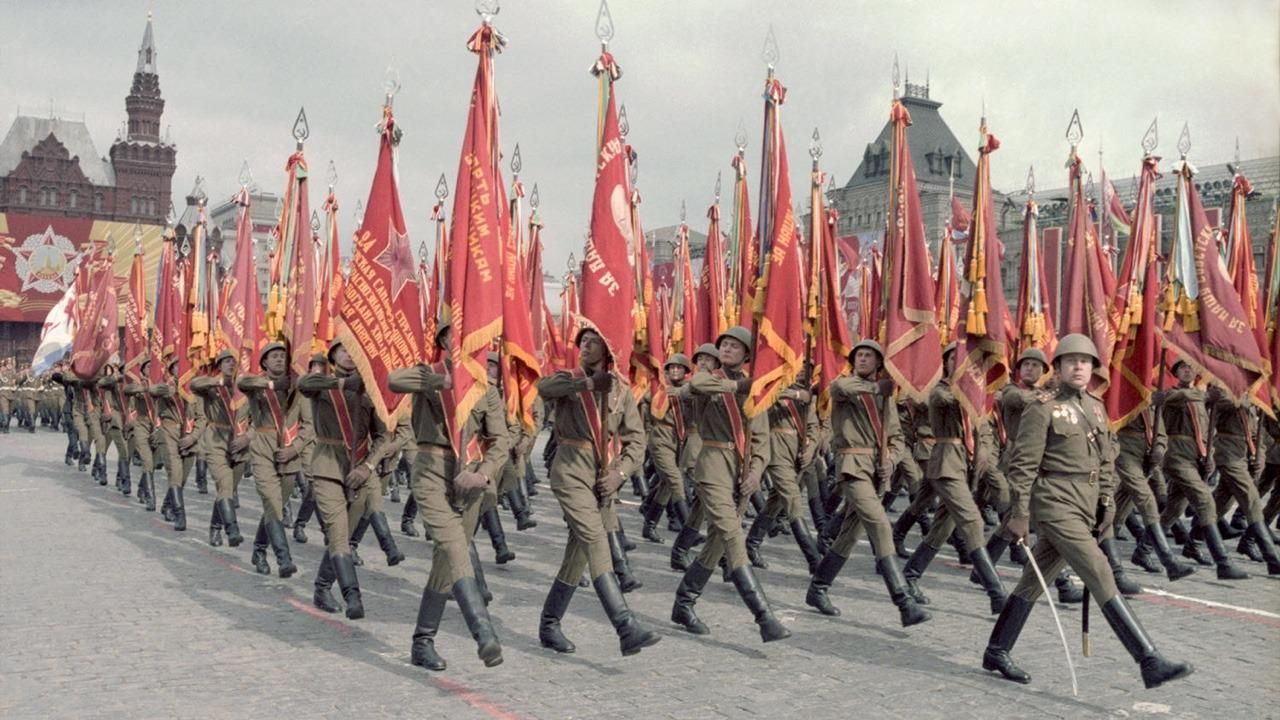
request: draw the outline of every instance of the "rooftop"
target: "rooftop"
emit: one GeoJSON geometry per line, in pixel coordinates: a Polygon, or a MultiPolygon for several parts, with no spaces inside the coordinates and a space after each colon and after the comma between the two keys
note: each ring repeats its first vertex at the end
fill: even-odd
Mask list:
{"type": "Polygon", "coordinates": [[[14,121],[0,146],[0,176],[9,175],[22,160],[23,153],[28,152],[52,133],[65,146],[71,157],[79,159],[80,168],[89,181],[98,186],[115,186],[114,172],[109,160],[98,154],[87,126],[83,121],[66,119],[55,116],[41,117],[19,115],[14,121]]]}

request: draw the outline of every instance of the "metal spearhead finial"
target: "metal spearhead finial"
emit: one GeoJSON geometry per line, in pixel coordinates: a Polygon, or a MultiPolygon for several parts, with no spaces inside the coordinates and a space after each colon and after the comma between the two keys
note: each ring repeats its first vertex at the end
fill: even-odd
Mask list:
{"type": "Polygon", "coordinates": [[[568,258],[567,263],[567,267],[570,273],[573,272],[577,264],[574,253],[572,251],[568,258]]]}
{"type": "Polygon", "coordinates": [[[823,148],[821,139],[818,128],[815,127],[811,136],[811,140],[809,146],[809,153],[814,162],[816,163],[823,153],[823,148]]]}
{"type": "Polygon", "coordinates": [[[606,46],[611,40],[614,35],[614,23],[606,0],[601,0],[595,24],[595,31],[596,37],[601,41],[602,46],[606,46]]]}
{"type": "Polygon", "coordinates": [[[167,227],[172,228],[176,225],[177,217],[176,208],[171,200],[166,217],[166,223],[167,227]]]}
{"type": "Polygon", "coordinates": [[[385,103],[389,106],[391,105],[395,96],[401,88],[400,76],[397,68],[392,63],[388,65],[384,74],[384,87],[385,103]]]}
{"type": "Polygon", "coordinates": [[[253,182],[253,176],[246,158],[242,163],[238,177],[238,179],[241,185],[246,188],[253,182]]]}
{"type": "Polygon", "coordinates": [[[515,146],[510,164],[510,168],[514,176],[518,176],[522,168],[522,158],[519,144],[517,143],[515,146]]]}
{"type": "Polygon", "coordinates": [[[638,173],[638,155],[632,152],[628,160],[629,181],[632,186],[635,187],[637,183],[638,173]]]}
{"type": "Polygon", "coordinates": [[[500,4],[499,0],[476,0],[475,5],[475,10],[485,24],[490,23],[493,18],[500,12],[500,4]]]}
{"type": "Polygon", "coordinates": [[[1078,109],[1075,109],[1066,132],[1066,138],[1072,147],[1078,146],[1084,135],[1083,130],[1078,111],[1078,109]]]}
{"type": "Polygon", "coordinates": [[[207,193],[205,189],[205,181],[203,176],[197,176],[193,193],[193,197],[196,198],[198,205],[203,207],[207,201],[207,193]]]}
{"type": "Polygon", "coordinates": [[[364,210],[364,206],[363,201],[357,200],[354,210],[355,221],[357,226],[361,226],[363,222],[364,210]]]}
{"type": "Polygon", "coordinates": [[[1158,144],[1158,118],[1153,118],[1152,122],[1143,137],[1141,144],[1145,154],[1149,155],[1154,151],[1158,144]]]}
{"type": "Polygon", "coordinates": [[[897,53],[895,52],[891,78],[893,91],[893,96],[895,99],[899,97],[900,77],[899,61],[897,53]]]}
{"type": "Polygon", "coordinates": [[[301,107],[292,129],[292,134],[296,141],[300,145],[306,141],[310,133],[309,126],[305,112],[305,107],[301,107]]]}
{"type": "Polygon", "coordinates": [[[629,134],[630,129],[628,116],[625,103],[621,103],[618,114],[619,132],[622,138],[626,138],[629,134]]]}
{"type": "Polygon", "coordinates": [[[1086,198],[1094,197],[1095,187],[1093,176],[1091,172],[1088,172],[1086,177],[1085,194],[1086,198]]]}
{"type": "Polygon", "coordinates": [[[336,183],[338,176],[335,161],[330,160],[327,167],[326,178],[331,192],[336,183]]]}
{"type": "Polygon", "coordinates": [[[449,190],[445,174],[442,173],[439,178],[435,190],[435,197],[442,202],[449,196],[449,190]]]}
{"type": "Polygon", "coordinates": [[[143,232],[140,223],[135,223],[133,237],[135,244],[135,251],[139,253],[142,251],[143,241],[143,232]]]}
{"type": "Polygon", "coordinates": [[[744,151],[747,145],[747,135],[744,120],[740,118],[734,138],[735,144],[739,152],[744,151]]]}
{"type": "Polygon", "coordinates": [[[536,211],[538,209],[540,202],[540,198],[538,184],[534,183],[530,198],[530,205],[532,209],[536,211]]]}
{"type": "Polygon", "coordinates": [[[828,175],[828,182],[827,186],[826,193],[829,196],[833,195],[836,189],[834,175],[828,175]]]}
{"type": "Polygon", "coordinates": [[[418,251],[419,261],[424,263],[428,253],[428,247],[425,239],[420,242],[420,245],[418,251]]]}
{"type": "Polygon", "coordinates": [[[1182,158],[1185,159],[1191,148],[1191,141],[1188,124],[1184,122],[1184,126],[1181,132],[1178,140],[1177,147],[1182,158]]]}
{"type": "Polygon", "coordinates": [[[686,203],[683,199],[681,203],[680,214],[680,220],[683,225],[687,221],[687,207],[686,203]]]}
{"type": "Polygon", "coordinates": [[[1034,195],[1035,191],[1035,182],[1034,167],[1033,165],[1029,167],[1025,188],[1029,197],[1034,195]]]}
{"type": "Polygon", "coordinates": [[[321,229],[321,222],[317,211],[313,209],[311,216],[311,228],[314,234],[318,234],[321,229]]]}
{"type": "Polygon", "coordinates": [[[715,201],[718,205],[720,198],[721,194],[722,178],[722,171],[717,171],[717,177],[714,188],[714,195],[715,201]]]}
{"type": "Polygon", "coordinates": [[[761,59],[766,65],[771,72],[774,69],[780,58],[779,49],[774,30],[771,23],[768,28],[761,55],[761,59]]]}
{"type": "Polygon", "coordinates": [[[1233,158],[1234,164],[1238,167],[1240,163],[1240,145],[1238,135],[1235,139],[1235,145],[1233,158]]]}

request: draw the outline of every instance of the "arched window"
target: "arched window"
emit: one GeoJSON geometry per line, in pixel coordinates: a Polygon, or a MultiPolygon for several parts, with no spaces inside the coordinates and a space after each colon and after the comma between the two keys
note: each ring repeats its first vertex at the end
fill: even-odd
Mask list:
{"type": "Polygon", "coordinates": [[[68,201],[68,205],[70,209],[76,209],[78,202],[78,195],[76,191],[73,190],[69,192],[68,201]]]}
{"type": "Polygon", "coordinates": [[[27,189],[24,187],[20,187],[18,193],[19,201],[18,199],[19,204],[24,205],[27,203],[27,189]]]}
{"type": "Polygon", "coordinates": [[[102,207],[103,197],[101,193],[97,193],[94,197],[94,212],[102,212],[102,207]]]}
{"type": "Polygon", "coordinates": [[[130,215],[138,215],[138,200],[135,196],[130,199],[130,215]]]}

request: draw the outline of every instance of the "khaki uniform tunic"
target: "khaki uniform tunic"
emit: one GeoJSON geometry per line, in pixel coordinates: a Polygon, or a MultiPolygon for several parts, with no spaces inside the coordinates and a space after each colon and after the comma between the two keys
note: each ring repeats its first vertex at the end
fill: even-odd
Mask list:
{"type": "MultiPolygon", "coordinates": [[[[300,454],[286,463],[276,463],[275,452],[282,447],[282,431],[299,427],[300,406],[304,404],[296,390],[293,379],[286,373],[275,379],[267,375],[247,374],[238,378],[237,387],[248,397],[248,413],[250,428],[249,461],[252,465],[255,485],[263,505],[264,516],[282,522],[284,504],[292,494],[296,474],[301,468],[300,454]],[[267,393],[274,393],[283,420],[283,428],[278,428],[267,397],[267,393]]],[[[288,445],[300,450],[300,442],[295,436],[288,445]]]]}
{"type": "Polygon", "coordinates": [[[891,524],[880,500],[884,488],[877,487],[876,463],[895,464],[907,455],[895,402],[880,395],[878,383],[853,375],[843,375],[832,382],[832,448],[836,458],[839,488],[844,500],[846,511],[831,549],[841,557],[848,558],[864,530],[871,541],[874,556],[879,559],[894,553],[891,524]],[[866,405],[867,397],[873,400],[884,435],[882,447],[866,405]]]}

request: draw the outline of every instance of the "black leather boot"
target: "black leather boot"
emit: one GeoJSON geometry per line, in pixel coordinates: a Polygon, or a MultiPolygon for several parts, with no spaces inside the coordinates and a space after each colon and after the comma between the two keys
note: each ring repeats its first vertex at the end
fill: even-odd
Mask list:
{"type": "Polygon", "coordinates": [[[258,524],[253,545],[253,549],[251,557],[251,562],[259,574],[267,575],[271,575],[271,569],[267,560],[268,539],[265,518],[261,518],[258,524]]]}
{"type": "Polygon", "coordinates": [[[487,608],[476,579],[472,577],[463,577],[456,581],[452,588],[453,595],[460,609],[468,628],[477,644],[477,654],[486,667],[493,667],[503,663],[502,650],[493,628],[487,608]]]}
{"type": "Polygon", "coordinates": [[[1246,534],[1252,536],[1256,545],[1266,562],[1268,574],[1272,576],[1280,575],[1280,557],[1278,557],[1274,541],[1266,525],[1261,522],[1254,522],[1247,527],[1246,534]]]}
{"type": "Polygon", "coordinates": [[[356,570],[350,555],[344,555],[329,556],[331,564],[346,606],[346,617],[353,620],[360,619],[365,616],[356,570]]]}
{"type": "Polygon", "coordinates": [[[904,570],[904,575],[907,585],[907,592],[915,602],[921,605],[930,605],[930,600],[918,587],[918,581],[937,553],[938,549],[922,541],[911,556],[904,570]]]}
{"type": "Polygon", "coordinates": [[[197,488],[199,494],[203,495],[208,493],[208,470],[207,461],[201,458],[197,458],[195,462],[195,480],[197,488]]]}
{"type": "MultiPolygon", "coordinates": [[[[1181,553],[1183,557],[1194,560],[1199,565],[1209,567],[1214,566],[1214,562],[1210,556],[1206,554],[1204,544],[1205,534],[1203,526],[1195,524],[1186,536],[1181,553]]],[[[1180,523],[1175,522],[1173,528],[1180,527],[1180,523]]],[[[1175,529],[1174,534],[1178,534],[1175,529]]]]}
{"type": "Polygon", "coordinates": [[[221,505],[215,502],[212,511],[209,530],[209,545],[216,547],[223,545],[222,532],[223,522],[221,516],[221,505]]]}
{"type": "Polygon", "coordinates": [[[1217,525],[1207,525],[1202,527],[1206,544],[1217,566],[1217,577],[1221,580],[1243,580],[1249,577],[1247,572],[1233,565],[1225,547],[1217,525]]]}
{"type": "Polygon", "coordinates": [[[489,535],[495,552],[495,563],[504,564],[515,559],[517,555],[508,547],[498,511],[496,507],[488,510],[481,515],[481,523],[489,535]]]}
{"type": "Polygon", "coordinates": [[[1136,534],[1137,542],[1133,553],[1130,558],[1130,562],[1149,573],[1156,574],[1163,574],[1164,570],[1144,530],[1142,534],[1136,534]]]}
{"type": "Polygon", "coordinates": [[[760,511],[751,525],[746,538],[746,548],[749,561],[753,567],[761,569],[768,569],[769,565],[760,554],[760,547],[773,522],[772,516],[760,511]]]}
{"type": "Polygon", "coordinates": [[[403,510],[400,527],[403,534],[410,537],[418,537],[419,533],[416,527],[416,521],[418,506],[416,500],[411,493],[403,510]]]}
{"type": "Polygon", "coordinates": [[[149,512],[154,512],[156,508],[153,473],[145,472],[141,474],[140,483],[140,487],[145,489],[146,493],[145,510],[149,512]]]}
{"type": "Polygon", "coordinates": [[[660,636],[635,618],[633,613],[628,608],[617,579],[613,573],[605,572],[593,580],[594,587],[604,609],[619,638],[621,651],[624,656],[636,655],[644,648],[649,647],[660,641],[660,636]]]}
{"type": "Polygon", "coordinates": [[[818,551],[816,543],[803,518],[798,518],[789,523],[791,533],[804,557],[811,575],[816,572],[817,568],[823,557],[818,551]]]}
{"type": "Polygon", "coordinates": [[[636,550],[637,546],[634,542],[630,541],[625,532],[625,525],[619,520],[619,526],[617,531],[622,544],[623,549],[628,552],[636,550]]]}
{"type": "Polygon", "coordinates": [[[704,567],[701,563],[693,562],[685,573],[677,589],[671,616],[672,622],[681,626],[687,631],[696,635],[706,635],[710,632],[706,625],[697,617],[694,607],[713,571],[704,567]]]}
{"type": "Polygon", "coordinates": [[[404,554],[398,549],[384,513],[380,511],[369,514],[369,522],[381,549],[385,554],[388,566],[396,566],[405,559],[404,554]]]}
{"type": "Polygon", "coordinates": [[[814,529],[820,534],[824,531],[827,520],[827,516],[820,497],[809,496],[808,501],[808,505],[814,529]]]}
{"type": "Polygon", "coordinates": [[[413,665],[436,671],[444,671],[447,667],[447,663],[435,650],[434,643],[448,595],[424,588],[418,612],[412,639],[411,661],[413,665]]]}
{"type": "Polygon", "coordinates": [[[678,534],[673,544],[670,555],[670,567],[674,570],[682,572],[687,571],[690,565],[689,552],[695,544],[700,534],[697,530],[686,524],[678,534]]]}
{"type": "Polygon", "coordinates": [[[688,500],[682,498],[669,503],[668,510],[669,521],[668,528],[677,533],[681,531],[687,522],[690,514],[690,504],[688,500]],[[677,527],[672,527],[673,522],[677,527]]]}
{"type": "Polygon", "coordinates": [[[575,652],[576,648],[561,632],[561,621],[572,597],[577,588],[577,584],[566,583],[556,579],[544,602],[540,616],[539,633],[540,644],[545,648],[551,649],[559,653],[570,654],[575,652]]]}
{"type": "Polygon", "coordinates": [[[1158,522],[1148,526],[1144,538],[1145,543],[1152,547],[1155,553],[1164,569],[1169,580],[1174,581],[1192,574],[1196,571],[1196,566],[1183,564],[1174,557],[1162,528],[1158,522]]]}
{"type": "Polygon", "coordinates": [[[330,555],[326,550],[320,562],[314,584],[313,603],[315,607],[330,613],[337,613],[340,608],[332,594],[331,590],[337,575],[330,555]]]}
{"type": "Polygon", "coordinates": [[[304,496],[296,516],[292,534],[294,541],[300,544],[306,544],[308,540],[305,530],[307,522],[314,515],[316,508],[314,497],[304,496]]]}
{"type": "Polygon", "coordinates": [[[831,603],[828,596],[828,592],[835,578],[843,567],[847,560],[833,551],[830,551],[822,558],[812,577],[806,593],[805,603],[827,616],[839,616],[842,612],[831,603]]]}
{"type": "Polygon", "coordinates": [[[532,518],[530,508],[526,499],[517,489],[509,491],[507,495],[509,505],[516,519],[518,532],[536,528],[538,524],[537,521],[532,518]]]}
{"type": "Polygon", "coordinates": [[[1008,599],[994,626],[984,653],[982,664],[984,670],[998,672],[1007,679],[1024,684],[1031,683],[1031,676],[1015,665],[1010,655],[1011,651],[1019,636],[1032,608],[1033,604],[1019,596],[1013,594],[1008,599]]]}
{"type": "Polygon", "coordinates": [[[178,487],[173,489],[173,513],[174,517],[173,524],[174,531],[186,531],[187,523],[185,504],[183,494],[184,488],[178,487]]]}
{"type": "Polygon", "coordinates": [[[1083,602],[1083,591],[1071,581],[1065,570],[1056,577],[1054,583],[1058,596],[1058,602],[1062,604],[1078,604],[1083,602]]]}
{"type": "Polygon", "coordinates": [[[973,565],[974,572],[978,574],[981,583],[989,597],[991,614],[998,614],[1002,611],[1007,598],[1007,594],[1003,587],[1002,583],[991,562],[985,547],[980,547],[970,553],[969,558],[973,565]]]}
{"type": "Polygon", "coordinates": [[[623,592],[628,593],[643,586],[642,582],[637,579],[631,572],[628,559],[618,532],[608,532],[607,539],[615,575],[623,592]]]}
{"type": "Polygon", "coordinates": [[[1190,664],[1174,662],[1166,659],[1158,652],[1132,612],[1124,598],[1117,596],[1101,606],[1102,613],[1135,662],[1139,663],[1145,687],[1149,689],[1157,687],[1166,682],[1184,677],[1192,673],[1193,669],[1190,664]]]}
{"type": "Polygon", "coordinates": [[[1244,533],[1233,524],[1221,518],[1217,521],[1216,525],[1220,535],[1224,540],[1229,539],[1234,539],[1241,536],[1244,533]]]}
{"type": "Polygon", "coordinates": [[[731,570],[730,576],[740,596],[752,614],[760,630],[762,642],[771,642],[791,637],[791,632],[776,619],[771,610],[762,588],[750,567],[745,565],[731,570]]]}
{"type": "Polygon", "coordinates": [[[901,625],[907,627],[925,622],[932,618],[931,614],[916,603],[907,592],[906,582],[895,555],[887,555],[877,560],[877,570],[883,579],[894,605],[899,609],[901,625]]]}
{"type": "Polygon", "coordinates": [[[644,472],[642,470],[632,473],[631,478],[633,493],[636,497],[643,498],[648,494],[649,488],[644,472]]]}
{"type": "Polygon", "coordinates": [[[174,518],[173,511],[173,488],[168,488],[166,491],[166,495],[161,506],[161,518],[167,522],[172,522],[174,518]]]}
{"type": "Polygon", "coordinates": [[[297,567],[292,561],[286,533],[282,522],[273,518],[267,521],[265,525],[268,539],[275,553],[278,567],[278,574],[280,578],[288,578],[297,572],[297,567]]]}
{"type": "MultiPolygon", "coordinates": [[[[988,538],[985,546],[992,565],[998,565],[999,561],[1003,554],[1010,544],[1009,540],[1005,538],[1001,532],[997,531],[988,538]]],[[[976,568],[969,573],[969,581],[975,584],[981,584],[981,579],[978,575],[976,568]]]]}
{"type": "Polygon", "coordinates": [[[894,522],[892,535],[896,554],[903,559],[911,559],[915,553],[905,546],[905,539],[911,528],[918,520],[919,517],[908,511],[904,511],[894,522]]]}
{"type": "Polygon", "coordinates": [[[1099,544],[1110,565],[1118,590],[1125,596],[1140,594],[1142,590],[1140,585],[1128,577],[1120,560],[1118,551],[1116,547],[1116,541],[1112,538],[1102,540],[1099,544]]]}
{"type": "Polygon", "coordinates": [[[662,516],[664,508],[656,503],[650,503],[643,514],[644,519],[642,535],[645,539],[658,544],[663,544],[664,540],[656,531],[656,527],[662,516]]]}
{"type": "Polygon", "coordinates": [[[99,486],[106,486],[108,483],[105,458],[100,454],[96,454],[93,461],[94,471],[96,474],[99,486]]]}
{"type": "Polygon", "coordinates": [[[77,462],[77,469],[81,472],[85,471],[90,461],[91,453],[87,442],[80,442],[80,450],[77,462]]]}
{"type": "Polygon", "coordinates": [[[349,540],[353,565],[358,567],[364,564],[362,559],[358,553],[358,547],[364,536],[369,526],[369,518],[366,516],[360,519],[351,533],[349,540]]]}
{"type": "Polygon", "coordinates": [[[535,497],[538,493],[536,486],[537,480],[533,467],[532,462],[525,462],[525,475],[524,480],[527,497],[535,497]]]}
{"type": "Polygon", "coordinates": [[[468,551],[473,571],[473,574],[479,584],[482,595],[486,604],[492,602],[493,596],[488,587],[483,568],[480,559],[478,551],[474,542],[468,542],[468,551]]]}
{"type": "Polygon", "coordinates": [[[127,455],[117,459],[117,484],[123,495],[128,496],[131,494],[131,475],[129,459],[127,455]]]}
{"type": "Polygon", "coordinates": [[[226,532],[227,542],[230,547],[238,547],[243,541],[243,537],[239,529],[235,509],[233,505],[233,501],[229,498],[225,498],[217,501],[221,518],[226,532]]]}
{"type": "Polygon", "coordinates": [[[1243,555],[1254,562],[1263,562],[1264,558],[1262,553],[1259,549],[1252,532],[1246,532],[1241,535],[1236,548],[1237,553],[1243,555]]]}

